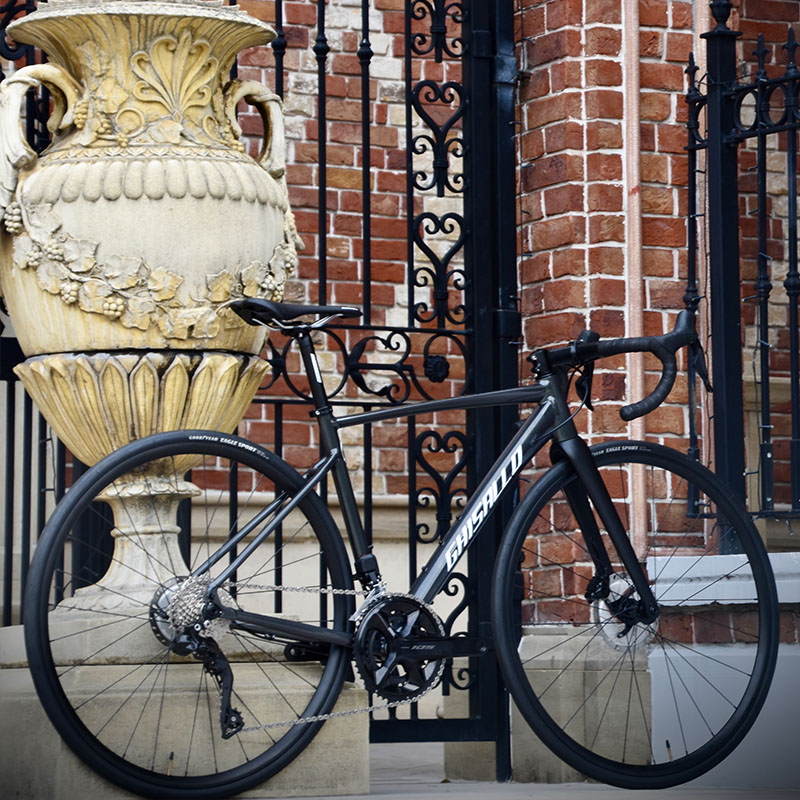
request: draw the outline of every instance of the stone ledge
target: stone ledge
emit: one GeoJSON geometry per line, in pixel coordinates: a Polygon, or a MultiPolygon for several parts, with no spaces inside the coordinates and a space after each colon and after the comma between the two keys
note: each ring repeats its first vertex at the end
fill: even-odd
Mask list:
{"type": "MultiPolygon", "coordinates": [[[[75,756],[52,727],[38,700],[24,658],[21,626],[0,629],[0,663],[7,666],[0,669],[0,718],[7,722],[0,733],[0,783],[3,787],[2,797],[30,800],[73,800],[80,797],[101,797],[105,800],[125,800],[136,797],[105,781],[75,756]]],[[[369,791],[368,715],[363,714],[328,721],[301,755],[280,773],[256,789],[243,793],[239,797],[278,798],[315,795],[323,796],[365,794],[369,791]]],[[[334,710],[345,710],[368,705],[366,692],[352,684],[346,684],[334,710]]]]}

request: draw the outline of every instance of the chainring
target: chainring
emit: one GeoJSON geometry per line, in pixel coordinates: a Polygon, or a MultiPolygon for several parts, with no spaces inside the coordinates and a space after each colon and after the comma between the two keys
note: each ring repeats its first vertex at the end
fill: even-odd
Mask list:
{"type": "Polygon", "coordinates": [[[423,651],[398,653],[396,645],[412,643],[416,639],[426,639],[445,636],[444,626],[441,620],[429,606],[412,596],[384,594],[370,603],[360,616],[355,636],[354,649],[355,663],[368,691],[390,701],[407,701],[427,693],[440,679],[444,669],[444,660],[426,658],[423,651]]]}

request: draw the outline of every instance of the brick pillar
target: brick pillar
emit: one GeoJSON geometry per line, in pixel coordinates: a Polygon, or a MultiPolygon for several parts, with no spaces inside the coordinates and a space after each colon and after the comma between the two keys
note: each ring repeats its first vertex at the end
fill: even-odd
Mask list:
{"type": "MultiPolygon", "coordinates": [[[[659,334],[673,325],[675,313],[683,307],[686,270],[686,184],[684,68],[693,44],[693,3],[674,0],[640,0],[638,30],[625,29],[631,22],[620,0],[551,0],[526,4],[518,16],[522,67],[527,75],[520,88],[520,152],[519,207],[520,275],[526,344],[528,348],[566,342],[588,326],[606,337],[630,335],[629,315],[635,289],[644,303],[643,327],[646,334],[659,334]],[[631,286],[626,254],[632,204],[625,190],[640,197],[642,238],[641,267],[643,285],[631,286]],[[626,141],[624,120],[636,109],[641,120],[640,186],[631,186],[625,159],[638,156],[635,141],[626,141]],[[625,96],[625,46],[637,45],[640,88],[637,96],[625,96]]],[[[595,378],[596,411],[590,423],[598,434],[619,436],[629,433],[617,414],[620,406],[629,401],[625,360],[608,360],[595,378]]],[[[647,418],[646,433],[671,440],[680,448],[687,429],[683,408],[668,403],[647,418]]],[[[653,389],[658,364],[645,361],[645,390],[653,389]]],[[[670,399],[675,403],[686,403],[686,387],[678,384],[670,399]]]]}

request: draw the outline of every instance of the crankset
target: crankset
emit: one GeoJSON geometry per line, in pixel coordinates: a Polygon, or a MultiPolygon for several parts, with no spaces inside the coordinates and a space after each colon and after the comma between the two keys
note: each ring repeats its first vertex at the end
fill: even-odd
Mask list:
{"type": "Polygon", "coordinates": [[[386,594],[375,599],[361,614],[354,641],[354,655],[357,668],[368,690],[388,700],[409,700],[426,693],[440,680],[445,665],[438,644],[446,641],[442,621],[429,606],[411,596],[386,594]]]}

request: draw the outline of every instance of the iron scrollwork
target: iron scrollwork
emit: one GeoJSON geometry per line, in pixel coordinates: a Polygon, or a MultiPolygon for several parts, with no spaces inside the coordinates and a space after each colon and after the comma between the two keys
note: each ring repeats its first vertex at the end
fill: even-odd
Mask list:
{"type": "Polygon", "coordinates": [[[450,158],[463,158],[463,142],[460,137],[452,135],[452,129],[463,115],[464,107],[462,85],[451,81],[439,85],[428,79],[415,84],[411,94],[411,100],[413,108],[431,132],[415,135],[411,142],[411,153],[420,156],[431,152],[432,160],[432,171],[430,175],[423,170],[413,170],[413,181],[415,188],[420,191],[427,191],[435,188],[439,197],[443,197],[446,191],[457,193],[463,192],[463,174],[450,172],[450,158]],[[426,108],[441,103],[443,108],[453,108],[452,112],[440,126],[426,108]]]}
{"type": "Polygon", "coordinates": [[[433,309],[425,301],[414,304],[414,318],[421,323],[436,323],[438,327],[443,328],[447,322],[460,326],[466,322],[466,309],[462,302],[450,309],[449,300],[450,288],[463,292],[465,286],[465,279],[463,267],[450,268],[450,262],[463,246],[465,238],[462,215],[451,212],[440,217],[430,212],[425,212],[414,218],[414,243],[427,257],[430,265],[415,267],[414,272],[414,286],[419,288],[432,287],[433,309]],[[439,256],[425,240],[425,235],[432,236],[441,233],[448,235],[452,234],[457,230],[458,234],[443,255],[439,256]]]}
{"type": "Polygon", "coordinates": [[[707,145],[707,141],[700,129],[700,123],[701,115],[706,106],[706,98],[700,91],[696,78],[698,70],[693,53],[689,54],[689,64],[685,71],[688,77],[688,91],[685,99],[689,108],[688,113],[687,127],[689,134],[689,149],[704,149],[707,145]]]}
{"type": "MultiPolygon", "coordinates": [[[[461,596],[454,608],[443,622],[447,636],[468,636],[467,632],[460,632],[453,635],[453,627],[457,619],[468,609],[471,595],[470,590],[470,582],[466,575],[459,573],[452,573],[442,593],[449,597],[461,596]]],[[[467,690],[478,680],[477,668],[471,667],[468,661],[457,666],[453,663],[453,659],[448,659],[443,684],[443,691],[446,695],[451,687],[461,691],[467,690]]]]}
{"type": "MultiPolygon", "coordinates": [[[[387,329],[379,333],[357,328],[347,328],[348,332],[359,332],[364,334],[350,349],[337,331],[327,327],[323,332],[329,338],[328,349],[343,366],[337,384],[327,386],[328,395],[333,399],[343,393],[349,379],[365,394],[381,398],[392,405],[405,403],[415,391],[421,399],[434,399],[422,378],[432,383],[442,382],[449,375],[450,365],[446,358],[432,351],[442,349],[461,358],[466,358],[465,344],[457,334],[416,332],[403,329],[387,329]],[[414,360],[421,350],[412,346],[411,335],[424,335],[427,339],[421,349],[423,360],[423,376],[418,375],[414,360]],[[369,373],[388,374],[388,380],[377,386],[367,378],[369,373]],[[391,359],[370,358],[371,345],[377,345],[384,357],[391,355],[391,359]]],[[[306,388],[297,384],[298,375],[290,371],[288,356],[295,340],[289,339],[280,347],[276,347],[273,341],[269,339],[266,359],[271,367],[269,383],[261,388],[265,391],[271,389],[281,380],[293,395],[305,401],[312,401],[306,388]]]]}
{"type": "Polygon", "coordinates": [[[406,332],[391,331],[385,336],[367,336],[358,341],[346,359],[345,372],[363,392],[385,398],[392,403],[403,403],[410,397],[412,383],[409,376],[413,376],[413,367],[407,360],[411,352],[411,342],[406,332]],[[390,362],[368,362],[364,360],[366,349],[371,342],[381,345],[386,353],[398,353],[398,358],[390,362]],[[393,381],[378,387],[369,386],[365,376],[365,372],[382,372],[392,372],[400,380],[399,384],[393,381]]]}
{"type": "Polygon", "coordinates": [[[463,507],[466,496],[466,490],[454,487],[455,480],[465,469],[467,458],[467,442],[465,434],[456,430],[449,431],[443,435],[434,430],[427,430],[417,436],[412,445],[414,459],[432,479],[436,488],[428,486],[416,490],[414,499],[418,506],[425,508],[435,504],[436,514],[436,528],[433,533],[426,522],[417,523],[415,532],[417,541],[427,543],[440,539],[447,531],[452,520],[452,506],[463,507]],[[425,451],[432,453],[461,454],[445,476],[425,458],[425,451]]]}
{"type": "Polygon", "coordinates": [[[461,2],[454,0],[447,2],[443,0],[412,0],[410,12],[411,18],[416,21],[423,21],[429,17],[431,23],[429,33],[419,32],[412,35],[410,43],[411,50],[417,55],[424,56],[433,53],[436,61],[441,62],[445,54],[451,58],[461,58],[464,53],[464,40],[459,36],[454,37],[448,42],[448,19],[459,27],[463,22],[465,13],[461,2]]]}
{"type": "MultiPolygon", "coordinates": [[[[16,43],[12,46],[7,36],[7,28],[16,18],[32,12],[36,9],[36,3],[31,0],[20,2],[11,1],[0,6],[0,57],[11,62],[17,62],[24,59],[26,65],[31,65],[46,60],[45,55],[31,45],[16,43]]],[[[44,86],[29,90],[26,96],[26,135],[31,146],[37,153],[41,153],[50,143],[50,134],[47,128],[47,121],[50,115],[50,93],[44,86]]],[[[7,77],[0,68],[0,81],[7,77]]]]}
{"type": "Polygon", "coordinates": [[[10,2],[0,5],[0,31],[2,31],[2,36],[0,36],[0,56],[11,61],[15,61],[26,56],[29,50],[29,45],[16,44],[16,47],[12,47],[7,37],[6,32],[7,26],[18,17],[28,13],[35,9],[35,4],[28,0],[25,2],[17,2],[14,0],[10,0],[10,2]]]}
{"type": "Polygon", "coordinates": [[[765,45],[763,35],[759,34],[757,48],[753,51],[757,64],[754,80],[747,83],[737,83],[727,94],[734,104],[734,129],[728,138],[731,143],[742,141],[746,139],[795,129],[800,116],[800,109],[798,101],[798,79],[800,72],[795,62],[798,46],[792,27],[788,29],[787,41],[781,47],[787,54],[787,62],[783,75],[770,78],[766,66],[767,59],[771,52],[765,45]]]}
{"type": "MultiPolygon", "coordinates": [[[[759,482],[758,514],[764,516],[796,516],[800,511],[800,444],[790,439],[789,452],[791,491],[786,510],[777,510],[775,506],[775,466],[772,416],[775,412],[770,390],[774,359],[770,337],[773,286],[779,279],[775,273],[779,263],[772,263],[771,242],[780,237],[770,220],[767,154],[770,149],[767,138],[780,136],[776,150],[785,152],[787,189],[785,255],[787,270],[783,285],[787,300],[787,326],[790,332],[787,370],[792,391],[789,408],[794,425],[800,424],[800,351],[797,346],[798,302],[800,295],[800,275],[797,252],[797,207],[796,198],[798,130],[800,123],[800,72],[796,63],[798,44],[794,29],[787,25],[787,41],[780,47],[786,53],[784,70],[780,75],[777,62],[770,69],[769,60],[777,48],[767,47],[763,36],[759,36],[755,51],[755,71],[736,79],[735,51],[730,47],[723,64],[715,61],[717,73],[724,68],[724,76],[709,70],[708,94],[702,94],[696,80],[697,67],[692,57],[686,70],[689,80],[687,97],[689,138],[689,257],[686,301],[688,307],[696,307],[699,301],[696,279],[696,249],[697,235],[694,199],[697,193],[697,152],[719,141],[732,149],[748,141],[755,181],[747,191],[727,176],[721,190],[749,193],[756,201],[750,212],[756,216],[756,276],[752,284],[753,294],[743,300],[755,304],[757,334],[753,362],[758,390],[759,424],[758,468],[759,482]],[[707,116],[718,120],[722,110],[732,109],[732,125],[721,130],[700,131],[701,116],[713,101],[716,113],[707,116]],[[712,95],[711,86],[724,88],[712,95]]],[[[727,23],[732,7],[728,0],[719,0],[710,5],[717,26],[705,36],[720,41],[731,41],[727,23]]],[[[721,364],[739,341],[715,333],[712,319],[712,351],[721,364]]],[[[719,222],[709,222],[723,238],[737,239],[735,221],[731,230],[719,222]]],[[[698,453],[693,411],[690,417],[690,452],[698,453]]],[[[716,456],[721,464],[727,460],[728,452],[720,447],[716,456]]],[[[690,361],[690,402],[693,402],[693,366],[690,361]]],[[[726,440],[725,435],[716,437],[717,447],[726,440]]]]}

